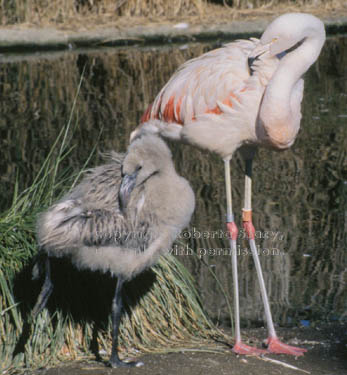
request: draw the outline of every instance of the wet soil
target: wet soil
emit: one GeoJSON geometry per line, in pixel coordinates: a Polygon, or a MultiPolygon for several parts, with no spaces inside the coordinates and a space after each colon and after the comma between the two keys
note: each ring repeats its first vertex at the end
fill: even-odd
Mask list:
{"type": "MultiPolygon", "coordinates": [[[[156,375],[168,374],[178,375],[231,374],[246,375],[266,375],[271,374],[291,375],[296,373],[320,375],[347,375],[347,325],[335,323],[317,326],[313,328],[286,328],[278,329],[279,336],[286,343],[307,348],[308,352],[304,356],[296,358],[285,355],[265,355],[261,357],[237,356],[227,347],[224,353],[194,351],[182,351],[178,353],[158,354],[147,354],[140,357],[144,364],[141,368],[118,368],[114,369],[107,367],[103,363],[90,360],[64,363],[56,367],[26,373],[32,375],[107,375],[111,374],[156,375]]],[[[266,330],[262,328],[245,330],[245,341],[251,345],[261,346],[262,341],[266,335],[266,330]]]]}

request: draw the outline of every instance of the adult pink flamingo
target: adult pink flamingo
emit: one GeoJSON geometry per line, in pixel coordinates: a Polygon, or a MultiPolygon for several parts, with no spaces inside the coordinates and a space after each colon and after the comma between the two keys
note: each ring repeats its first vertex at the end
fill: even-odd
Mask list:
{"type": "Polygon", "coordinates": [[[219,154],[224,159],[227,205],[227,226],[230,236],[234,290],[235,340],[233,351],[239,354],[259,354],[265,351],[245,345],[241,340],[240,327],[236,243],[238,232],[233,215],[230,170],[230,161],[235,150],[242,146],[241,151],[246,163],[245,178],[245,200],[242,218],[244,227],[248,237],[255,264],[264,306],[268,330],[267,351],[273,353],[282,353],[298,356],[303,355],[306,349],[286,345],[279,340],[275,331],[261,268],[255,244],[255,230],[252,223],[251,182],[252,161],[255,153],[256,146],[260,145],[279,150],[289,148],[293,143],[299,130],[301,117],[301,104],[304,86],[301,77],[317,59],[325,40],[325,31],[323,23],[317,18],[309,14],[289,13],[276,18],[266,29],[260,39],[241,40],[230,43],[221,48],[213,50],[183,64],[163,88],[143,116],[142,123],[132,134],[131,139],[144,132],[158,133],[165,137],[184,141],[219,154]]]}

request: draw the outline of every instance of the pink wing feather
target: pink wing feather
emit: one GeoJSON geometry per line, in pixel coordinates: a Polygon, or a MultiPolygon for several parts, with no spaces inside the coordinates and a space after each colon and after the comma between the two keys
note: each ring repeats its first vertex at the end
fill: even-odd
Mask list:
{"type": "Polygon", "coordinates": [[[208,113],[221,114],[222,110],[218,104],[219,102],[231,107],[234,100],[240,101],[242,94],[246,89],[245,83],[250,76],[247,60],[250,53],[255,47],[258,41],[257,39],[252,39],[233,42],[228,44],[223,47],[204,54],[197,58],[188,61],[181,66],[162,89],[152,104],[148,108],[141,120],[141,124],[153,119],[157,119],[167,123],[173,123],[181,125],[193,121],[200,115],[208,113]]]}

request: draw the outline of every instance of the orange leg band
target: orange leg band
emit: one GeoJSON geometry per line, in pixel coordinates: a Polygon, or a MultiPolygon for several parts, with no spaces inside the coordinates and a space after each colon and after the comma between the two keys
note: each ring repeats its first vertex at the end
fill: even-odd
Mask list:
{"type": "Polygon", "coordinates": [[[243,210],[242,216],[243,222],[243,227],[246,233],[248,238],[254,240],[255,238],[255,229],[252,222],[252,210],[243,210]]]}

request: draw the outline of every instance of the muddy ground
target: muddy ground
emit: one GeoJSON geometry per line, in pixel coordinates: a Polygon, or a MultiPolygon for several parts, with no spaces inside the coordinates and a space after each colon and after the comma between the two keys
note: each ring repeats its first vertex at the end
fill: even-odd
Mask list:
{"type": "MultiPolygon", "coordinates": [[[[163,354],[147,354],[137,358],[144,362],[144,366],[137,368],[121,368],[113,369],[106,367],[104,363],[93,361],[82,361],[63,363],[57,367],[35,371],[28,371],[26,375],[103,375],[116,374],[122,375],[126,374],[141,375],[196,375],[213,374],[230,375],[234,374],[243,375],[268,375],[277,374],[286,375],[301,374],[328,375],[347,375],[347,324],[329,324],[319,325],[314,328],[278,328],[278,335],[287,343],[304,347],[309,350],[303,357],[295,358],[284,355],[266,355],[262,357],[236,356],[226,347],[226,353],[220,353],[193,351],[163,354]],[[297,367],[297,369],[286,367],[286,365],[297,367]]],[[[263,328],[244,330],[247,343],[260,347],[267,331],[263,328]]]]}

